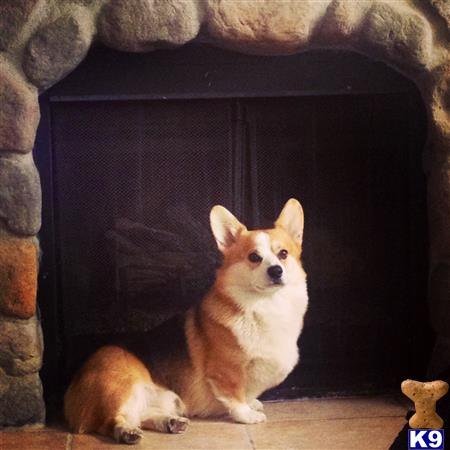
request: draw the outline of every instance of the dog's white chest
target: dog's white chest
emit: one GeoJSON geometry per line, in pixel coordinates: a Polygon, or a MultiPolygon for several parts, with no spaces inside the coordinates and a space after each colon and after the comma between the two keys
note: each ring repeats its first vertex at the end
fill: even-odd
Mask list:
{"type": "Polygon", "coordinates": [[[297,363],[298,357],[297,341],[303,324],[303,318],[307,305],[306,286],[303,290],[297,286],[271,298],[259,301],[250,306],[234,325],[233,330],[241,348],[245,354],[252,371],[260,377],[261,384],[275,385],[282,381],[297,363]]]}
{"type": "Polygon", "coordinates": [[[291,359],[288,354],[297,349],[296,342],[300,331],[299,318],[294,319],[287,314],[279,311],[272,310],[263,312],[259,311],[254,311],[245,315],[236,325],[234,330],[240,346],[245,353],[248,359],[279,360],[291,359]]]}

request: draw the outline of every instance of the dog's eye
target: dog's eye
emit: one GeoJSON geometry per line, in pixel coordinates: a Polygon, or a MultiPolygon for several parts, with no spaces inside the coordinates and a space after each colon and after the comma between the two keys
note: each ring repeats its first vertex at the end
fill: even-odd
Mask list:
{"type": "Polygon", "coordinates": [[[278,258],[281,259],[286,259],[288,255],[288,251],[286,249],[282,249],[278,254],[278,258]]]}
{"type": "Polygon", "coordinates": [[[253,263],[258,263],[262,261],[262,257],[255,252],[253,252],[248,255],[249,262],[250,260],[253,263]]]}

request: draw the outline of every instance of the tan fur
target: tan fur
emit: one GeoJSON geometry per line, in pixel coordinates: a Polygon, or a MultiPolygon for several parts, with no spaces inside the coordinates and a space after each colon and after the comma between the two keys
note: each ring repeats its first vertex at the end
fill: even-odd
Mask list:
{"type": "Polygon", "coordinates": [[[142,363],[132,354],[121,348],[113,346],[107,346],[100,349],[90,358],[73,380],[65,396],[65,415],[72,431],[79,433],[96,432],[103,434],[112,434],[118,412],[122,404],[126,402],[135,383],[152,383],[150,373],[142,363]]]}
{"type": "Polygon", "coordinates": [[[165,395],[179,395],[185,405],[174,412],[164,405],[162,418],[175,416],[180,426],[180,415],[205,417],[229,414],[238,422],[255,423],[265,420],[261,403],[256,399],[263,391],[280,383],[294,367],[298,359],[297,340],[301,330],[307,305],[306,277],[300,263],[303,216],[300,204],[295,200],[290,200],[284,208],[273,229],[249,231],[223,207],[215,207],[212,212],[211,222],[218,245],[224,256],[223,264],[217,272],[215,284],[199,306],[188,311],[185,322],[188,355],[165,360],[157,367],[151,367],[152,377],[142,362],[130,353],[118,347],[104,347],[92,356],[74,379],[65,397],[65,414],[71,429],[77,432],[96,432],[113,436],[120,440],[123,431],[150,424],[149,428],[163,430],[158,410],[154,405],[165,395]],[[288,280],[286,286],[266,285],[260,293],[244,283],[242,287],[240,273],[246,272],[248,276],[261,274],[264,281],[265,267],[249,262],[248,255],[262,247],[270,264],[276,263],[282,266],[288,280]],[[133,389],[143,385],[154,393],[148,397],[148,405],[138,405],[133,389]],[[120,415],[124,410],[133,412],[135,419],[125,418],[122,425],[120,415]],[[281,249],[288,250],[289,259],[278,258],[281,249]],[[138,413],[134,414],[136,408],[141,408],[138,413]]]}

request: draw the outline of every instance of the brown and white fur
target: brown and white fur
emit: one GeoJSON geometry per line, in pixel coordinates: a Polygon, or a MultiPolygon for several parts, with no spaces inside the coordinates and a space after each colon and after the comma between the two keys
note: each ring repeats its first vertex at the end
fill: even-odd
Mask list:
{"type": "Polygon", "coordinates": [[[210,213],[211,228],[219,248],[223,255],[223,263],[217,272],[215,283],[201,303],[188,311],[183,320],[183,332],[185,351],[174,352],[152,365],[144,361],[126,347],[112,346],[103,347],[91,356],[73,380],[65,396],[65,416],[72,430],[79,433],[95,432],[113,437],[120,442],[135,443],[141,438],[141,428],[175,433],[184,431],[188,423],[187,417],[210,417],[228,414],[239,423],[258,423],[266,420],[262,404],[257,398],[265,391],[281,383],[299,361],[297,342],[303,325],[303,318],[307,308],[306,276],[300,261],[303,232],[303,213],[300,203],[294,199],[289,199],[272,229],[250,231],[222,206],[215,206],[210,213]]]}

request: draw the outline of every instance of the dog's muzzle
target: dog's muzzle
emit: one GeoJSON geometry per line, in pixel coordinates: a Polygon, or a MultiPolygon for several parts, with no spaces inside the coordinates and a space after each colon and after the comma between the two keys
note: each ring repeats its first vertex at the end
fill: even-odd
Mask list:
{"type": "Polygon", "coordinates": [[[282,279],[283,272],[283,268],[279,265],[272,265],[267,269],[267,273],[271,280],[274,284],[282,284],[281,277],[282,279]]]}

